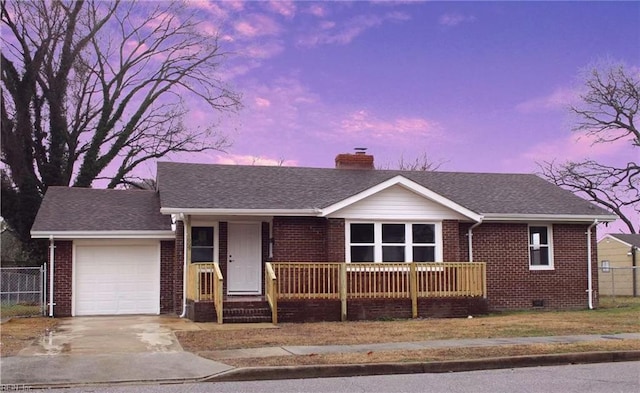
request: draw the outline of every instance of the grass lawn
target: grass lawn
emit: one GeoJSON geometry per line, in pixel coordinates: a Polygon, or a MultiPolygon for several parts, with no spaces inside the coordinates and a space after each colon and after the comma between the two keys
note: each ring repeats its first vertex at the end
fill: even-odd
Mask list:
{"type": "MultiPolygon", "coordinates": [[[[307,323],[301,324],[283,323],[276,329],[260,330],[250,329],[215,329],[204,331],[177,331],[176,335],[185,350],[207,356],[207,351],[226,349],[292,345],[360,344],[462,338],[486,338],[591,334],[640,333],[640,298],[624,298],[608,299],[601,299],[600,308],[593,310],[550,312],[529,311],[495,314],[467,319],[427,319],[384,321],[334,322],[307,323]]],[[[640,349],[640,340],[627,340],[623,342],[514,346],[506,347],[447,349],[396,352],[392,351],[368,354],[341,354],[252,359],[224,360],[230,364],[239,366],[252,365],[273,365],[407,361],[483,357],[540,353],[572,352],[602,350],[640,349]]]]}
{"type": "Polygon", "coordinates": [[[19,316],[32,316],[41,315],[42,311],[41,307],[39,305],[23,304],[10,304],[6,305],[0,305],[0,316],[3,318],[19,316]]]}

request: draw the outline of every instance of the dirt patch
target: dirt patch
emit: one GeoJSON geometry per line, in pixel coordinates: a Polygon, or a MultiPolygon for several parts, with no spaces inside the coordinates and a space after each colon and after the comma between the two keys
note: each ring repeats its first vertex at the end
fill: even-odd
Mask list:
{"type": "MultiPolygon", "coordinates": [[[[640,340],[625,340],[625,341],[567,344],[544,344],[501,346],[476,348],[450,348],[409,351],[392,351],[361,353],[315,354],[300,356],[288,356],[257,358],[225,359],[223,363],[238,367],[283,366],[337,364],[352,364],[398,362],[418,362],[441,361],[529,355],[585,352],[600,351],[633,350],[640,350],[640,340]]],[[[207,357],[207,352],[201,352],[200,356],[207,357]]]]}
{"type": "Polygon", "coordinates": [[[20,318],[15,317],[0,326],[0,356],[4,357],[17,355],[19,351],[31,344],[36,339],[44,335],[49,331],[55,328],[58,323],[55,319],[42,317],[20,318]]]}

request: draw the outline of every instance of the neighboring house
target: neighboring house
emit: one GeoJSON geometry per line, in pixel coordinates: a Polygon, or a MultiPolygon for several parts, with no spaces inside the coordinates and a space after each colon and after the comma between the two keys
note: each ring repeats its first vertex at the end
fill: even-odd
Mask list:
{"type": "Polygon", "coordinates": [[[217,165],[162,162],[158,164],[157,191],[107,190],[49,187],[31,232],[33,237],[51,239],[54,282],[52,316],[145,313],[182,313],[196,320],[222,320],[222,308],[230,309],[233,300],[244,300],[246,309],[265,296],[283,321],[362,319],[393,317],[466,315],[487,310],[510,310],[537,307],[552,309],[586,308],[597,305],[596,223],[613,221],[618,217],[534,175],[374,170],[372,156],[359,153],[337,155],[335,169],[217,165]]]}
{"type": "Polygon", "coordinates": [[[640,234],[608,234],[598,242],[598,254],[600,262],[599,285],[601,295],[630,296],[639,296],[638,290],[640,275],[640,234]]]}

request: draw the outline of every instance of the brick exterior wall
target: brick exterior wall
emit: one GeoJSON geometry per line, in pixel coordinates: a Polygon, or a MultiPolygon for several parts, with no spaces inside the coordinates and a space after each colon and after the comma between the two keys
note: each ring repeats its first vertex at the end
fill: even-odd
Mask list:
{"type": "MultiPolygon", "coordinates": [[[[490,310],[508,310],[533,308],[533,301],[542,301],[546,309],[578,309],[587,307],[587,258],[586,235],[587,225],[579,225],[559,224],[553,225],[553,240],[554,270],[529,270],[528,229],[527,224],[496,224],[486,223],[474,228],[473,239],[474,261],[487,262],[487,294],[490,310]]],[[[593,276],[594,289],[597,289],[597,257],[595,244],[592,248],[593,276]]],[[[592,235],[594,244],[596,236],[594,229],[592,235]]]]}
{"type": "Polygon", "coordinates": [[[275,242],[273,252],[273,260],[276,262],[327,262],[327,219],[311,217],[274,217],[273,222],[273,234],[275,242]]]}
{"type": "Polygon", "coordinates": [[[443,262],[461,262],[466,260],[460,260],[460,254],[459,249],[460,247],[458,239],[459,239],[459,225],[457,221],[453,220],[444,220],[442,223],[443,249],[443,262]]]}
{"type": "MultiPolygon", "coordinates": [[[[54,274],[54,317],[68,317],[72,315],[72,293],[73,277],[72,273],[73,259],[73,241],[55,241],[54,274]]],[[[48,265],[51,266],[51,260],[48,265]]],[[[46,293],[48,297],[49,292],[46,293]]]]}
{"type": "Polygon", "coordinates": [[[174,289],[174,281],[173,272],[175,257],[175,240],[169,241],[161,241],[160,246],[160,313],[169,313],[175,311],[174,304],[174,297],[173,293],[174,289]]]}
{"type": "Polygon", "coordinates": [[[345,251],[345,223],[344,219],[329,219],[327,223],[327,254],[328,262],[343,262],[346,260],[345,251]]]}
{"type": "MultiPolygon", "coordinates": [[[[337,300],[306,300],[302,301],[278,301],[278,321],[283,322],[307,322],[330,321],[340,321],[341,303],[337,300]]],[[[391,319],[407,319],[412,317],[411,299],[352,299],[347,302],[347,320],[353,321],[362,320],[391,319]]],[[[478,298],[448,298],[444,299],[418,299],[418,316],[425,318],[440,318],[463,317],[470,315],[478,315],[487,313],[488,308],[486,299],[478,298]]]]}

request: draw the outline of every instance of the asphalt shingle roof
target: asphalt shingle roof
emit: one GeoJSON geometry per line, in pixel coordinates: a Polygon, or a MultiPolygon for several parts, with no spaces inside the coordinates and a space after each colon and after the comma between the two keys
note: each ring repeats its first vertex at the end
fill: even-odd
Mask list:
{"type": "Polygon", "coordinates": [[[160,162],[158,166],[158,184],[162,208],[223,209],[303,209],[324,208],[341,201],[398,175],[403,176],[479,214],[539,214],[592,216],[611,215],[611,213],[532,174],[512,174],[371,170],[349,170],[345,169],[261,166],[241,166],[160,162]]]}
{"type": "Polygon", "coordinates": [[[129,230],[133,231],[166,230],[171,230],[171,220],[169,216],[160,214],[160,203],[157,191],[137,190],[122,190],[55,187],[49,187],[44,198],[31,231],[92,231],[129,230]]]}
{"type": "Polygon", "coordinates": [[[624,242],[632,245],[632,246],[640,248],[640,234],[612,234],[610,235],[624,242]]]}

